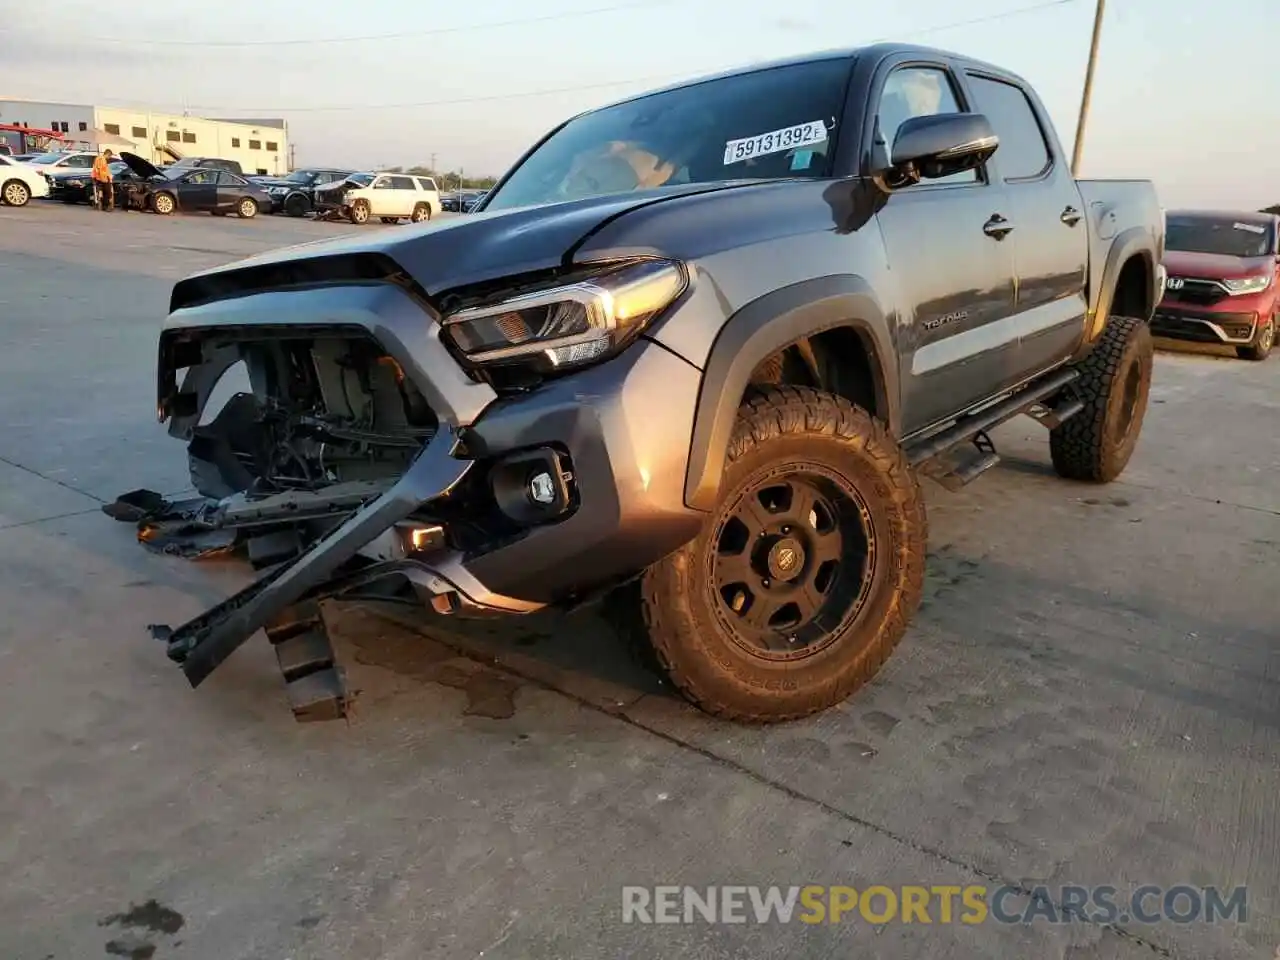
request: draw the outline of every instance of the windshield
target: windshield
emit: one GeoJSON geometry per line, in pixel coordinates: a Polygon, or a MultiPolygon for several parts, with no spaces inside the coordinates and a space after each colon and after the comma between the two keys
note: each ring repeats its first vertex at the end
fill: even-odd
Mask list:
{"type": "Polygon", "coordinates": [[[373,181],[373,175],[369,174],[360,173],[354,174],[348,177],[346,181],[354,183],[362,187],[367,187],[373,181]]]}
{"type": "Polygon", "coordinates": [[[55,163],[67,155],[63,152],[50,152],[33,156],[29,162],[41,165],[50,165],[55,163]]]}
{"type": "Polygon", "coordinates": [[[296,183],[309,183],[317,176],[314,172],[302,170],[298,170],[292,172],[282,179],[286,181],[296,183]]]}
{"type": "Polygon", "coordinates": [[[785,66],[701,82],[615,105],[574,118],[554,133],[518,166],[504,183],[490,192],[485,211],[587,198],[679,184],[719,182],[744,179],[813,178],[829,176],[831,163],[830,137],[842,108],[852,60],[836,59],[785,66]]]}
{"type": "Polygon", "coordinates": [[[1166,250],[1224,255],[1247,258],[1268,256],[1275,250],[1272,227],[1262,223],[1203,217],[1169,217],[1166,226],[1166,250]]]}

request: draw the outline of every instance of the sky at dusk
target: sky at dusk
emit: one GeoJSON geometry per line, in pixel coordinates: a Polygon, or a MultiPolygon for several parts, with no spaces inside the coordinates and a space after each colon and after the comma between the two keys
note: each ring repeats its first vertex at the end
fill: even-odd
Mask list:
{"type": "MultiPolygon", "coordinates": [[[[1071,149],[1093,18],[1094,0],[1063,0],[1047,8],[1033,0],[917,0],[898,9],[865,2],[786,4],[753,0],[551,0],[545,5],[489,0],[468,4],[391,0],[311,5],[289,0],[152,5],[103,18],[101,0],[0,0],[0,97],[144,107],[209,116],[284,116],[301,165],[329,163],[365,167],[430,163],[476,175],[501,173],[529,143],[566,115],[682,78],[779,57],[888,39],[945,47],[1008,67],[1034,83],[1071,149]]],[[[1280,88],[1273,54],[1280,31],[1280,3],[1275,0],[1109,0],[1082,176],[1154,178],[1166,206],[1260,206],[1280,202],[1280,88]]]]}

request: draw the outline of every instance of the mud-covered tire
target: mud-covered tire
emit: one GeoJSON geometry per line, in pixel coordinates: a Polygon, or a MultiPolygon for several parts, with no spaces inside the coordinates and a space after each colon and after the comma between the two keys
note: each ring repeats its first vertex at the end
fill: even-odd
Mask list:
{"type": "Polygon", "coordinates": [[[740,409],[730,444],[720,501],[698,537],[645,571],[638,583],[622,588],[609,607],[610,619],[632,636],[647,639],[658,666],[687,699],[710,714],[742,722],[777,722],[805,717],[841,702],[878,672],[901,638],[920,601],[923,586],[927,533],[925,505],[919,485],[901,450],[880,422],[842,398],[807,388],[774,387],[754,392],[740,409]],[[875,547],[867,547],[861,600],[839,615],[829,613],[804,628],[820,639],[793,659],[775,659],[751,650],[727,614],[713,575],[724,528],[737,504],[760,482],[783,482],[806,471],[819,470],[860,499],[875,547]]]}
{"type": "Polygon", "coordinates": [[[1109,319],[1101,337],[1089,354],[1078,366],[1080,377],[1072,386],[1085,408],[1050,431],[1050,449],[1053,466],[1060,476],[1076,481],[1106,483],[1116,479],[1126,467],[1136,446],[1148,404],[1154,364],[1154,348],[1149,325],[1141,318],[1113,316],[1109,319]]]}
{"type": "Polygon", "coordinates": [[[1242,359],[1258,362],[1268,359],[1274,344],[1277,324],[1280,323],[1280,318],[1270,317],[1260,327],[1252,343],[1236,348],[1237,356],[1242,359]]]}

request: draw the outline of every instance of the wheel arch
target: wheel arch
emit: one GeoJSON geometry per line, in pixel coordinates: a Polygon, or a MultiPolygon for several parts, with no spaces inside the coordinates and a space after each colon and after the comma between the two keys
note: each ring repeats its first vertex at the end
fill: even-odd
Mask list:
{"type": "Polygon", "coordinates": [[[709,510],[715,503],[739,406],[758,369],[773,357],[801,343],[815,344],[844,373],[861,370],[869,385],[856,375],[845,378],[849,389],[860,390],[859,399],[873,402],[870,412],[884,421],[895,436],[899,425],[897,370],[892,361],[895,354],[888,321],[868,282],[855,275],[832,275],[801,282],[772,292],[742,307],[723,325],[712,346],[700,388],[685,484],[685,503],[692,509],[709,510]]]}
{"type": "Polygon", "coordinates": [[[1156,289],[1156,271],[1155,254],[1151,247],[1149,230],[1142,227],[1135,227],[1119,234],[1108,251],[1103,269],[1099,298],[1092,316],[1088,340],[1091,345],[1100,336],[1108,318],[1114,313],[1130,316],[1136,316],[1149,321],[1160,299],[1161,291],[1156,289]]]}

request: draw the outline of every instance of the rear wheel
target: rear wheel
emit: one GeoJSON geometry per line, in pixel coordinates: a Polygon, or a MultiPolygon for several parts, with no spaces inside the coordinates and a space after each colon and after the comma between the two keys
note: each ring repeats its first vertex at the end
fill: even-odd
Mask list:
{"type": "Polygon", "coordinates": [[[237,213],[240,218],[247,219],[255,217],[258,212],[258,204],[252,197],[244,197],[239,202],[237,206],[237,213]]]}
{"type": "Polygon", "coordinates": [[[1050,448],[1053,465],[1060,476],[1073,480],[1102,483],[1113,481],[1123,472],[1135,449],[1148,403],[1154,362],[1154,349],[1149,325],[1141,318],[1112,316],[1101,337],[1079,368],[1080,376],[1073,386],[1085,408],[1050,431],[1050,448]]]}
{"type": "Polygon", "coordinates": [[[648,569],[639,582],[623,589],[612,610],[631,608],[626,620],[649,641],[660,665],[685,696],[707,712],[736,720],[772,722],[803,717],[839,703],[876,674],[901,638],[922,598],[927,524],[923,496],[901,450],[878,421],[841,398],[806,388],[780,387],[758,392],[741,408],[731,442],[720,502],[699,537],[648,569]]]}
{"type": "Polygon", "coordinates": [[[155,213],[162,215],[170,215],[176,210],[176,200],[172,194],[166,192],[156,193],[152,199],[152,208],[155,213]]]}
{"type": "Polygon", "coordinates": [[[1261,361],[1267,359],[1274,344],[1276,327],[1280,317],[1274,316],[1267,319],[1260,327],[1251,344],[1237,347],[1237,354],[1240,358],[1255,361],[1261,361]]]}
{"type": "Polygon", "coordinates": [[[26,183],[20,180],[14,179],[6,182],[0,190],[0,194],[5,204],[16,207],[25,206],[31,198],[31,192],[26,183]]]}
{"type": "Polygon", "coordinates": [[[430,220],[432,213],[430,206],[426,203],[418,203],[414,208],[411,217],[411,222],[418,223],[430,220]]]}
{"type": "Polygon", "coordinates": [[[367,201],[362,199],[358,199],[351,204],[349,212],[349,218],[352,223],[358,225],[367,223],[370,218],[370,207],[367,201]]]}

